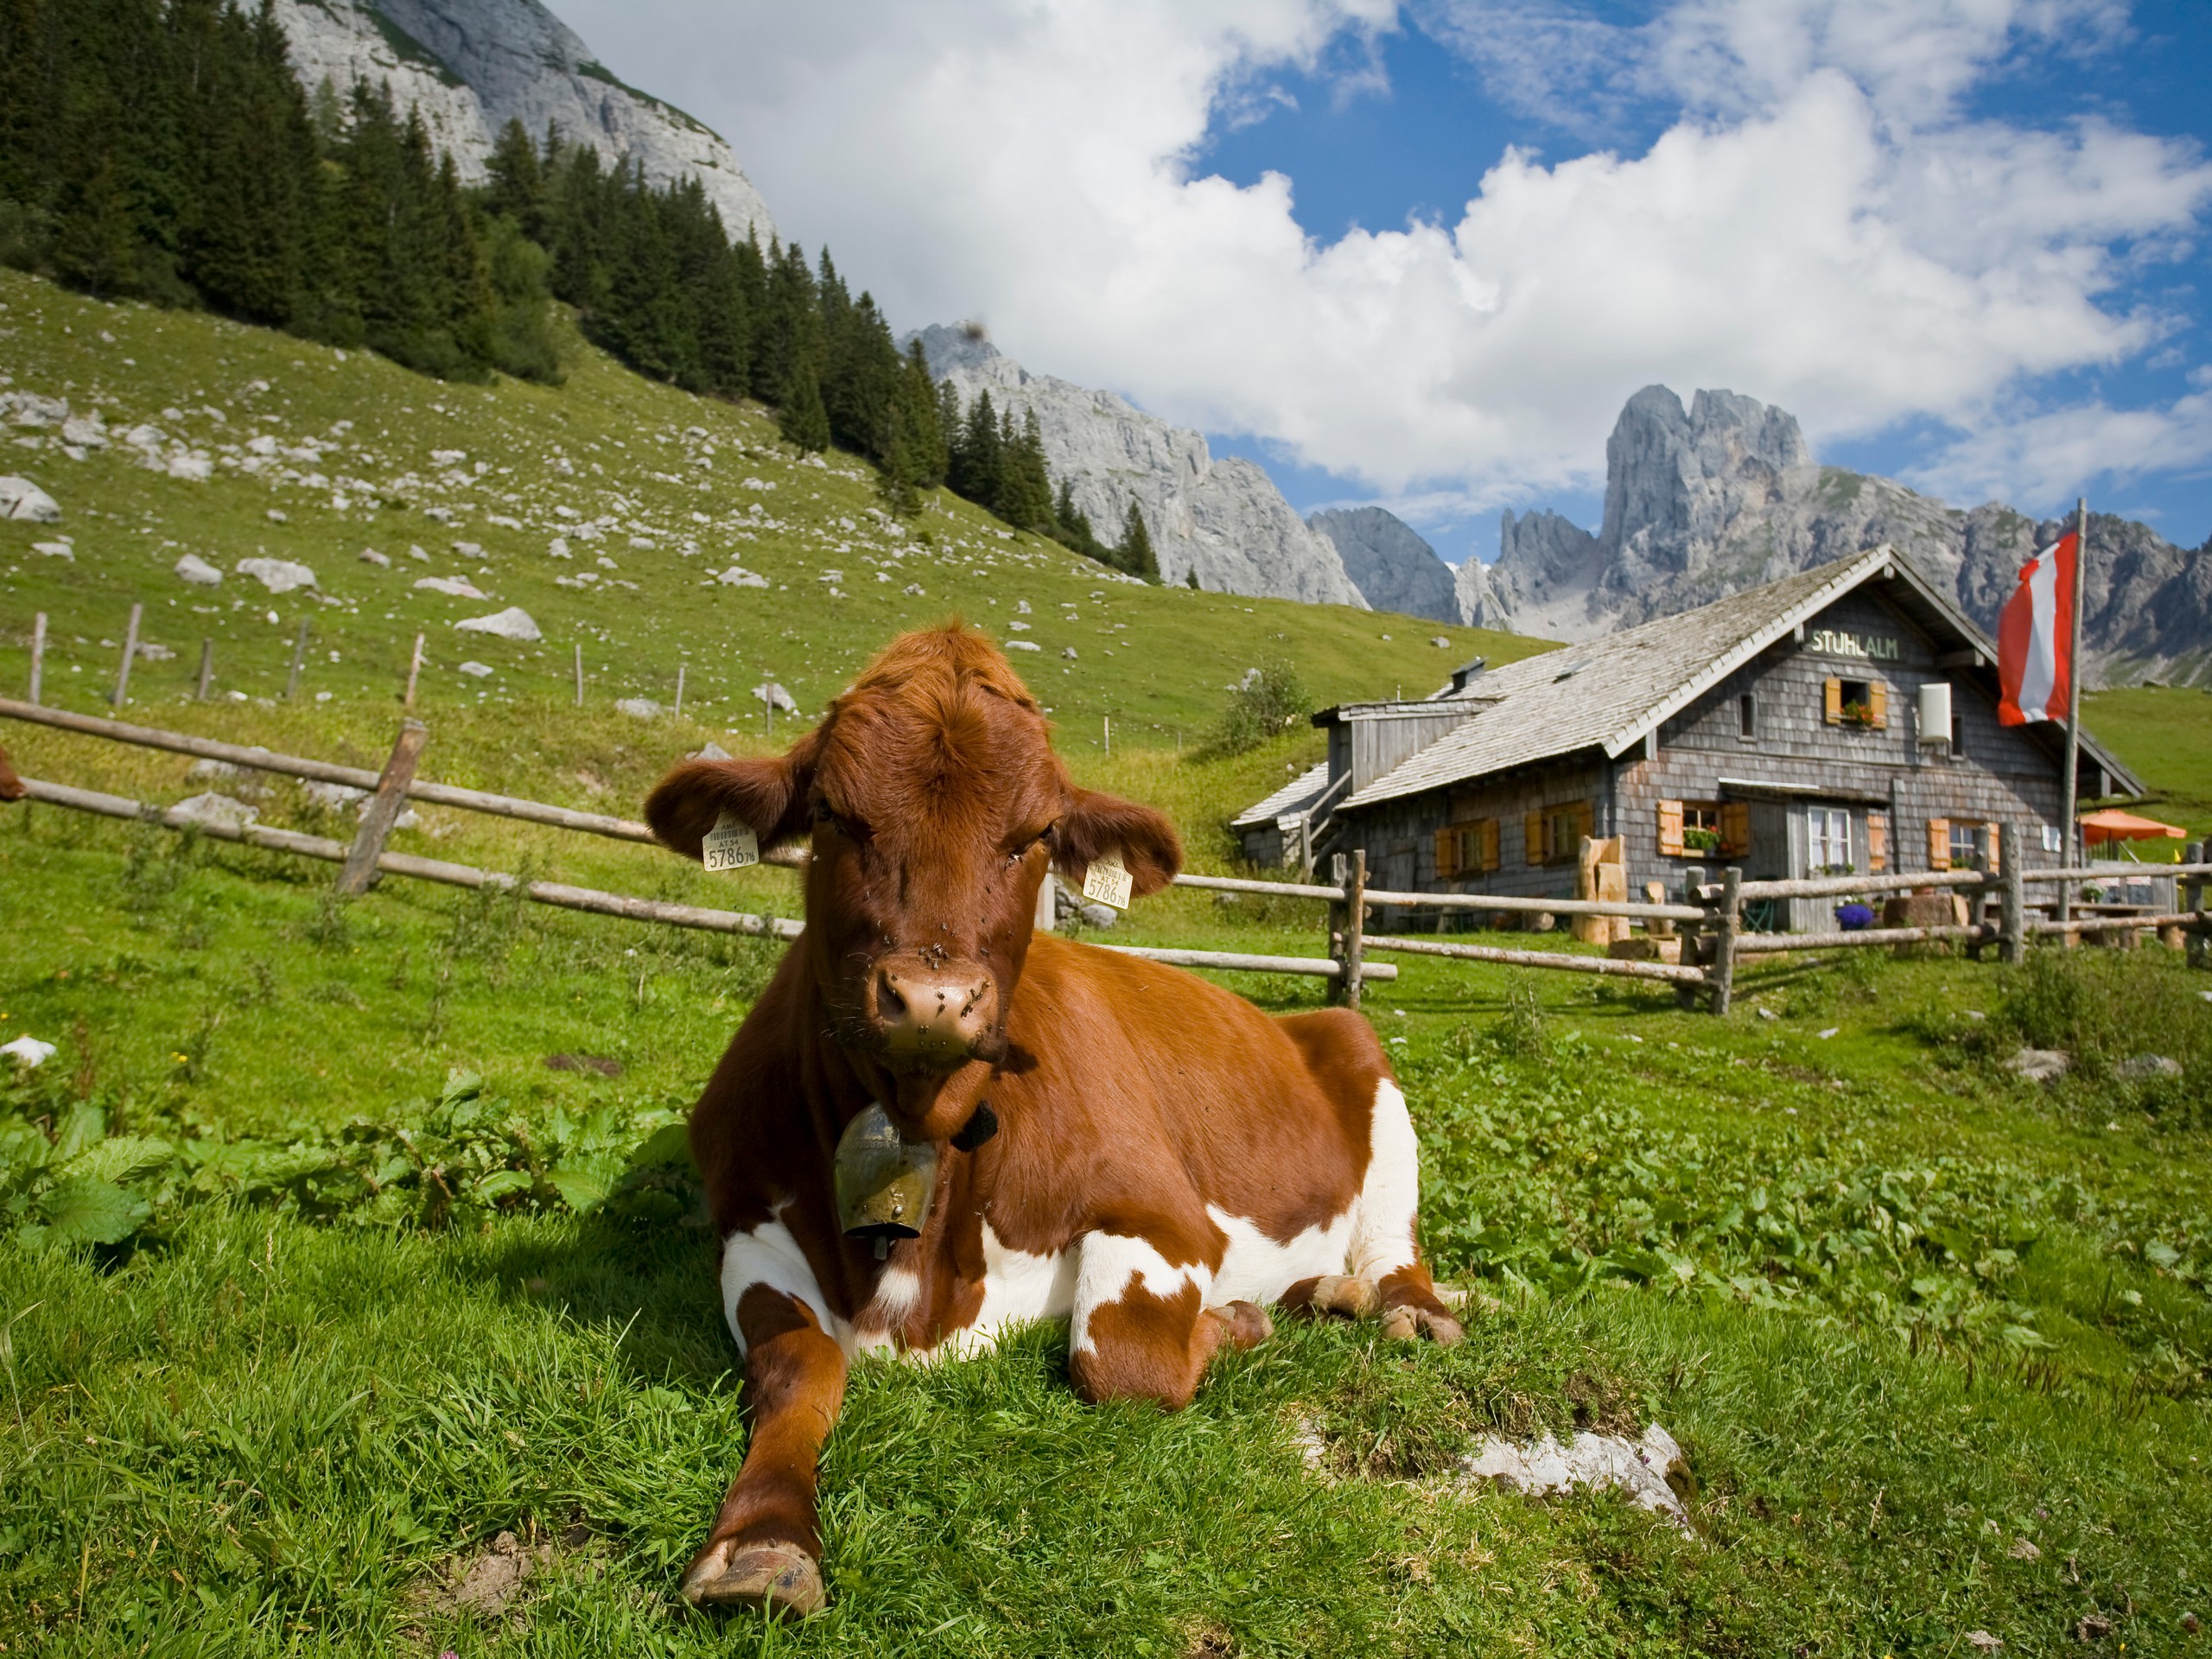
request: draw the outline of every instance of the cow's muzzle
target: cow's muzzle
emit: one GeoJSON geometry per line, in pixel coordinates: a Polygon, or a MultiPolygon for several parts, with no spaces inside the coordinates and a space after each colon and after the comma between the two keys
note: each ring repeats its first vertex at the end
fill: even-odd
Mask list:
{"type": "Polygon", "coordinates": [[[932,959],[929,952],[889,955],[876,961],[868,983],[865,1014],[883,1059],[893,1071],[909,1073],[945,1072],[972,1059],[995,1059],[1001,1046],[998,986],[995,976],[979,963],[932,959]]]}

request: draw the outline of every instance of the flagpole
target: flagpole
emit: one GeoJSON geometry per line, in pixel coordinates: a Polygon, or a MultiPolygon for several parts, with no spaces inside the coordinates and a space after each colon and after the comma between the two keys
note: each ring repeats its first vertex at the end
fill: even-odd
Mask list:
{"type": "MultiPolygon", "coordinates": [[[[2063,792],[2065,806],[2063,867],[2069,871],[2082,867],[2078,806],[2080,709],[2082,673],[2081,640],[2088,546],[2086,497],[2077,498],[2075,564],[2073,575],[2068,663],[2069,697],[2063,792]]],[[[2070,919],[2074,884],[2061,881],[2058,915],[2061,923],[2070,919]]]]}

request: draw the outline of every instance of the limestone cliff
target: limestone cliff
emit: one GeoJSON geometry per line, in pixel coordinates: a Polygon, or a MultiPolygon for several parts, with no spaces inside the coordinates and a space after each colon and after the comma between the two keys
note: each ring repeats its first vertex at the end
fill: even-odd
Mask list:
{"type": "Polygon", "coordinates": [[[1382,507],[1367,506],[1347,510],[1325,510],[1309,516],[1307,524],[1333,543],[1351,581],[1372,608],[1449,622],[1462,620],[1460,602],[1455,591],[1454,573],[1426,540],[1397,517],[1382,507]]]}
{"type": "Polygon", "coordinates": [[[918,334],[933,376],[955,385],[964,407],[986,391],[996,408],[1037,414],[1053,480],[1070,483],[1074,500],[1103,540],[1116,537],[1133,500],[1143,516],[1166,582],[1181,584],[1193,569],[1205,589],[1368,607],[1332,542],[1301,520],[1261,467],[1240,457],[1213,458],[1204,435],[1152,416],[1111,392],[1088,389],[1054,377],[1033,375],[970,329],[938,324],[918,334]]]}
{"type": "MultiPolygon", "coordinates": [[[[1962,512],[1885,479],[1818,465],[1789,413],[1732,392],[1698,391],[1687,410],[1670,389],[1652,385],[1630,398],[1609,441],[1605,522],[1595,536],[1553,513],[1503,514],[1499,561],[1484,575],[1495,601],[1492,624],[1567,640],[1588,639],[1658,615],[1673,613],[1885,542],[1955,593],[1967,615],[1991,632],[2022,563],[2064,529],[2059,521],[2037,522],[1997,502],[1962,512]]],[[[2093,513],[2084,632],[2094,679],[2117,683],[2154,676],[2212,683],[2212,543],[2194,552],[2175,547],[2147,525],[2093,513]]]]}
{"type": "Polygon", "coordinates": [[[550,127],[569,143],[592,144],[610,162],[633,156],[654,184],[697,177],[734,238],[753,229],[765,244],[775,232],[768,210],[725,140],[682,111],[621,83],[595,59],[586,44],[537,0],[275,0],[301,81],[312,93],[327,79],[341,96],[357,78],[388,83],[399,109],[417,108],[438,147],[452,155],[466,180],[479,180],[499,130],[516,118],[537,138],[550,127]]]}

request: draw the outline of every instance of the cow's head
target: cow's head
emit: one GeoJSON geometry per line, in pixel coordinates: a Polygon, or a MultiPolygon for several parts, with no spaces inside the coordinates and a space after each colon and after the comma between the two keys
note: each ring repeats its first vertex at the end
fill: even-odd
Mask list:
{"type": "Polygon", "coordinates": [[[830,1033],[908,1137],[942,1140],[964,1126],[1006,1046],[1005,1020],[1026,960],[1039,890],[1052,868],[1079,886],[1094,858],[1118,854],[1141,895],[1164,887],[1180,868],[1181,849],[1172,823],[1155,810],[1076,786],[1051,747],[1042,711],[998,650],[981,635],[956,625],[902,636],[879,655],[816,728],[780,758],[689,762],[671,770],[648,800],[645,814],[658,838],[677,852],[697,858],[703,837],[726,811],[753,829],[761,846],[809,840],[804,955],[830,1019],[830,1033]]]}

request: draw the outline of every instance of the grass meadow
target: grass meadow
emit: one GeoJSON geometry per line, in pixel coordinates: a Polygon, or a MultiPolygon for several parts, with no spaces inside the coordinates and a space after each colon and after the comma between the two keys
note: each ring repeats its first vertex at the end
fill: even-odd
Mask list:
{"type": "MultiPolygon", "coordinates": [[[[1256,1655],[1460,1653],[1878,1656],[2194,1653],[2212,1609],[2212,979],[2163,950],[2041,951],[2021,970],[1953,957],[1784,958],[1745,970],[1728,1020],[1678,1011],[1666,991],[1414,958],[1369,996],[1423,1137],[1424,1229],[1439,1273],[1467,1293],[1470,1340],[1452,1351],[1383,1344],[1371,1326],[1296,1327],[1217,1368],[1187,1412],[1079,1406],[1065,1384],[1064,1331],[1038,1326],[975,1363],[858,1367],[823,1471],[830,1609],[801,1626],[687,1610],[674,1585],[746,1443],[697,1192],[674,1147],[687,1107],[772,966],[773,945],[570,914],[397,880],[340,904],[326,867],[163,830],[20,804],[0,810],[0,1032],[57,1044],[43,1066],[0,1071],[0,1650],[8,1655],[1256,1655]],[[1477,1438],[1657,1423],[1685,1447],[1689,1536],[1605,1494],[1537,1502],[1471,1484],[1461,1465],[1477,1438]],[[452,1592],[496,1548],[533,1566],[501,1611],[470,1611],[452,1592]],[[2031,1085],[2004,1065],[2020,1045],[2069,1048],[2073,1074],[2031,1085]]],[[[1077,776],[1173,811],[1201,870],[1230,868],[1226,817],[1319,753],[1310,732],[1231,760],[1191,753],[1237,671],[1280,650],[1321,697],[1411,688],[1457,653],[1532,648],[1401,619],[1124,586],[942,500],[926,557],[868,518],[866,480],[778,451],[760,416],[643,385],[578,346],[565,388],[455,389],[211,321],[101,307],[0,272],[8,372],[24,387],[219,440],[219,428],[380,430],[367,484],[224,468],[206,485],[162,477],[116,453],[18,454],[69,515],[60,526],[0,525],[0,683],[19,685],[29,610],[57,617],[49,699],[92,712],[130,596],[177,654],[134,677],[134,719],[371,766],[390,744],[403,654],[419,628],[440,642],[423,690],[427,776],[624,814],[678,755],[765,742],[746,688],[765,672],[817,709],[867,648],[907,622],[1027,597],[1038,657],[1077,776]],[[457,676],[453,616],[521,602],[546,630],[541,647],[470,640],[494,675],[457,676]],[[324,601],[264,595],[232,565],[257,548],[314,566],[324,601]],[[651,694],[693,663],[686,717],[631,718],[612,698],[651,694]],[[675,480],[575,481],[623,441],[675,480]],[[297,700],[276,696],[300,614],[321,652],[297,700]],[[219,589],[185,590],[165,574],[188,549],[228,571],[219,589]],[[188,698],[200,633],[219,634],[217,700],[188,698]],[[416,571],[468,575],[490,602],[415,590],[416,571]],[[587,706],[567,702],[571,639],[591,642],[587,706]],[[701,572],[738,560],[771,587],[699,586],[701,572]],[[620,521],[551,559],[556,527],[609,517],[620,521]],[[530,480],[484,493],[475,460],[530,480]]],[[[427,809],[403,849],[620,891],[793,914],[788,872],[714,877],[649,849],[427,809]]],[[[1115,938],[1315,955],[1319,907],[1180,891],[1139,905],[1115,938]]],[[[2199,830],[2211,794],[2196,693],[2107,694],[2095,717],[2199,830]]],[[[9,722],[0,737],[22,772],[167,803],[198,791],[184,760],[9,722]]],[[[265,822],[342,835],[341,822],[281,781],[258,801],[265,822]]],[[[1224,976],[1270,1009],[1314,1006],[1320,982],[1224,976]]]]}

